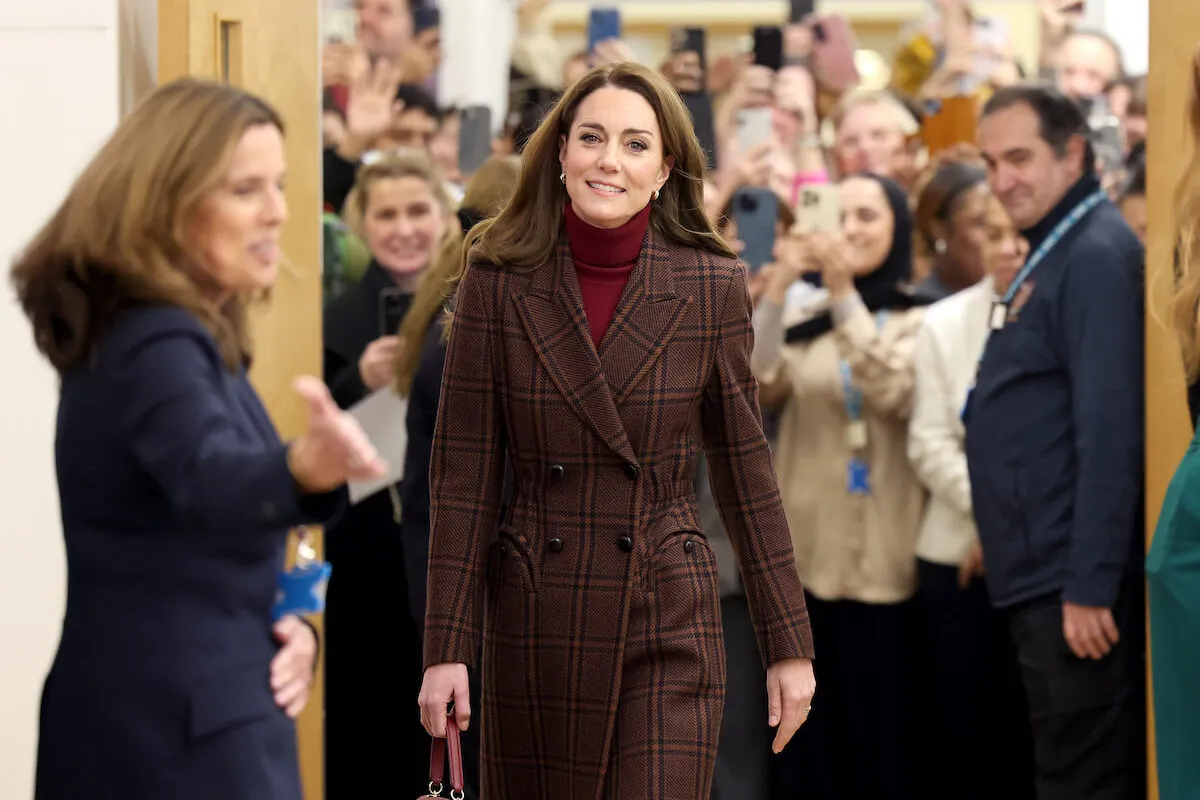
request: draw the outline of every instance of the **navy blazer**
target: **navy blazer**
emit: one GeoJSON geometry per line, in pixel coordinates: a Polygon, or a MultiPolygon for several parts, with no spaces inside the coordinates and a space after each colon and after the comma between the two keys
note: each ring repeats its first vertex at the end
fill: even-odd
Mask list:
{"type": "MultiPolygon", "coordinates": [[[[1112,609],[1126,579],[1140,574],[1144,560],[1144,250],[1113,204],[1105,200],[1069,231],[1028,278],[1028,296],[1010,321],[990,336],[966,416],[966,449],[974,511],[983,548],[988,587],[994,605],[1007,608],[1057,593],[1066,602],[1112,609]]],[[[1035,250],[1078,203],[1100,187],[1090,175],[1077,182],[1043,220],[1024,234],[1035,250]]]]}
{"type": "Polygon", "coordinates": [[[67,562],[68,594],[60,644],[42,696],[36,794],[37,800],[301,800],[294,724],[274,702],[268,667],[278,648],[272,634],[271,611],[291,525],[328,521],[345,500],[342,492],[302,497],[286,465],[286,449],[245,373],[224,368],[215,341],[197,319],[181,309],[161,306],[124,311],[102,338],[89,364],[63,376],[57,426],[56,461],[67,562]]]}

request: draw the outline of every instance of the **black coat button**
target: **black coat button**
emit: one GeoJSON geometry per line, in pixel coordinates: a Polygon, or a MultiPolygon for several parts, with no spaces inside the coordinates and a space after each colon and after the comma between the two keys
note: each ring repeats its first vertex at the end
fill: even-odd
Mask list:
{"type": "Polygon", "coordinates": [[[636,480],[640,474],[640,467],[636,464],[629,463],[625,467],[625,474],[632,480],[636,480]]]}
{"type": "Polygon", "coordinates": [[[553,538],[548,541],[548,546],[551,551],[555,553],[559,553],[563,550],[564,544],[562,539],[558,538],[553,538]]]}
{"type": "Polygon", "coordinates": [[[633,543],[631,537],[627,536],[623,536],[618,539],[617,543],[620,549],[627,553],[632,551],[633,543]]]}
{"type": "Polygon", "coordinates": [[[565,474],[565,468],[560,464],[552,464],[549,469],[549,474],[552,481],[557,482],[561,481],[565,474]]]}
{"type": "Polygon", "coordinates": [[[683,548],[686,553],[690,554],[694,552],[695,548],[695,540],[689,539],[684,542],[683,548]]]}

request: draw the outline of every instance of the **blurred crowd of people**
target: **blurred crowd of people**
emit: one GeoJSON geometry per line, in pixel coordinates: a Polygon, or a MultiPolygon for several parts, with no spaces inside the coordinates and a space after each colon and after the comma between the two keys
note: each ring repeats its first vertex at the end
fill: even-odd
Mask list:
{"type": "MultiPolygon", "coordinates": [[[[889,65],[869,69],[849,23],[837,14],[798,13],[782,25],[748,29],[745,53],[706,53],[704,29],[680,27],[658,69],[683,97],[708,158],[703,210],[744,259],[755,304],[753,364],[816,642],[818,691],[811,719],[783,755],[771,755],[763,672],[738,571],[700,469],[696,482],[706,534],[719,554],[728,690],[713,797],[1130,798],[1145,766],[1137,604],[1121,589],[1120,637],[1061,641],[1070,588],[1056,576],[1092,559],[1075,548],[1102,547],[1121,565],[1141,540],[1130,520],[1141,499],[1121,490],[1109,499],[1131,504],[1105,545],[1064,539],[1036,514],[1071,514],[1058,473],[1033,486],[1022,456],[993,451],[972,462],[962,413],[988,336],[989,309],[1016,281],[1023,264],[1095,183],[1119,209],[1132,238],[1111,244],[1119,262],[1145,234],[1146,79],[1125,73],[1120,49],[1108,34],[1079,26],[1078,3],[1038,0],[1042,30],[1038,64],[1021,64],[1001,22],[977,14],[968,0],[938,0],[933,13],[906,28],[889,65]],[[1075,673],[1037,684],[1032,676],[1069,648],[1081,662],[1118,663],[1103,690],[1083,683],[1073,701],[1052,697],[1075,673]],[[1053,597],[1060,648],[1035,640],[1028,605],[1053,597]],[[1010,561],[1000,540],[1018,531],[1038,545],[1010,561]],[[978,503],[1003,480],[1017,506],[978,503]],[[846,488],[846,464],[863,466],[862,486],[846,488]],[[1010,466],[997,478],[986,461],[1010,466]]],[[[429,524],[428,466],[445,352],[441,311],[462,268],[463,241],[474,225],[504,207],[517,183],[524,145],[554,101],[592,68],[637,59],[608,14],[593,12],[589,50],[564,50],[547,19],[549,0],[519,3],[508,113],[481,138],[477,114],[435,101],[439,60],[472,58],[443,45],[434,4],[420,0],[357,0],[357,38],[327,43],[324,56],[325,380],[343,409],[388,386],[408,400],[404,482],[359,504],[329,532],[327,553],[335,568],[328,599],[327,741],[329,797],[396,785],[395,755],[422,752],[426,742],[411,703],[420,684],[429,524]],[[362,737],[364,711],[384,733],[362,737]]],[[[1118,420],[1130,439],[1113,469],[1123,476],[1140,457],[1141,418],[1118,420]]],[[[1071,372],[1072,353],[1019,369],[1071,372]]],[[[1118,579],[1080,606],[1115,606],[1118,579]]],[[[1068,404],[1048,411],[1081,426],[1068,404]]],[[[1063,462],[1063,475],[1085,466],[1078,454],[1063,462]]],[[[1060,353],[1062,329],[1041,332],[1060,353]]],[[[468,732],[464,742],[469,764],[479,745],[468,732]]],[[[1113,356],[1140,347],[1139,340],[1119,342],[1113,356]]],[[[1099,229],[1079,227],[1076,236],[1100,237],[1099,229]]]]}

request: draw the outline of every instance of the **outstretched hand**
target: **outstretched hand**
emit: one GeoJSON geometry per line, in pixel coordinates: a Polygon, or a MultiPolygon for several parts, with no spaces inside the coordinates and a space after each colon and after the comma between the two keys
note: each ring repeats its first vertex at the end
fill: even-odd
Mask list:
{"type": "Polygon", "coordinates": [[[289,466],[296,480],[305,490],[318,493],[332,490],[351,480],[371,480],[385,475],[387,467],[356,420],[337,406],[325,385],[319,380],[310,376],[301,376],[294,384],[294,390],[305,399],[309,408],[309,430],[290,445],[288,461],[289,466]]]}

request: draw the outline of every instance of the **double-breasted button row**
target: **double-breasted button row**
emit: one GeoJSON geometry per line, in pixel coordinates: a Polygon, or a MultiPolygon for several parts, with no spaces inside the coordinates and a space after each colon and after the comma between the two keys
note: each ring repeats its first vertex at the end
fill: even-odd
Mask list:
{"type": "MultiPolygon", "coordinates": [[[[565,469],[563,465],[558,463],[549,465],[549,477],[552,482],[561,482],[565,476],[565,469]]],[[[627,463],[624,467],[624,471],[627,477],[632,480],[637,480],[640,476],[641,469],[639,465],[632,463],[627,463]]]]}

